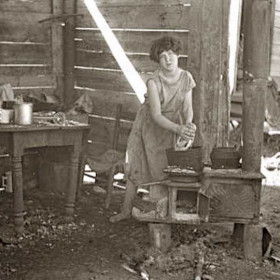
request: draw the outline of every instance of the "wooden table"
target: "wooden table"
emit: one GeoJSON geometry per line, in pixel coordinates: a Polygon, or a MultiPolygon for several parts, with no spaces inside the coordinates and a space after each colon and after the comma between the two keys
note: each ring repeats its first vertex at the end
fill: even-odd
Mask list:
{"type": "Polygon", "coordinates": [[[22,233],[24,230],[24,214],[23,191],[22,164],[22,158],[24,150],[32,148],[49,147],[59,147],[63,146],[72,148],[71,149],[69,164],[69,174],[68,179],[69,181],[65,199],[65,211],[67,217],[73,217],[76,195],[76,191],[78,183],[78,176],[80,157],[83,145],[85,142],[89,127],[87,124],[65,125],[67,126],[34,124],[26,126],[8,125],[0,125],[0,144],[7,146],[9,154],[11,155],[12,161],[13,198],[14,202],[14,215],[15,229],[18,233],[22,233]]]}

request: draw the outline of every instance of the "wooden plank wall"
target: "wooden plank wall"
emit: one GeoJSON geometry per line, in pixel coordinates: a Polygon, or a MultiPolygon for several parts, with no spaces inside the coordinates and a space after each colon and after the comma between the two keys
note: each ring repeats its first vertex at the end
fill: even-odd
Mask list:
{"type": "MultiPolygon", "coordinates": [[[[228,50],[227,44],[228,10],[230,0],[144,0],[140,1],[126,0],[97,0],[96,2],[101,12],[123,47],[130,60],[145,79],[149,73],[155,70],[156,65],[149,60],[148,54],[151,41],[164,35],[169,34],[180,39],[183,43],[182,56],[179,61],[180,66],[191,71],[197,83],[194,95],[195,121],[199,127],[196,143],[207,146],[208,155],[212,145],[223,144],[227,141],[227,128],[229,108],[228,94],[227,67],[228,50]]],[[[100,32],[96,27],[82,0],[77,1],[77,13],[85,16],[77,18],[76,39],[76,90],[77,96],[86,93],[92,98],[94,106],[93,113],[90,118],[92,125],[91,137],[94,144],[94,153],[100,153],[110,147],[112,143],[114,120],[117,102],[123,105],[121,128],[121,136],[118,149],[125,149],[127,139],[132,121],[140,104],[110,52],[100,32]]]]}
{"type": "Polygon", "coordinates": [[[280,87],[280,37],[280,0],[275,0],[275,8],[273,18],[274,18],[274,22],[272,38],[271,57],[271,62],[270,75],[275,78],[278,84],[278,87],[280,87]]]}
{"type": "Polygon", "coordinates": [[[20,93],[24,94],[31,93],[35,94],[46,93],[54,93],[56,89],[56,79],[53,74],[52,67],[51,29],[50,23],[42,24],[37,22],[50,16],[52,12],[52,0],[0,0],[0,84],[11,83],[15,93],[20,93]]]}
{"type": "MultiPolygon", "coordinates": [[[[127,138],[133,121],[140,104],[130,85],[129,85],[111,53],[99,30],[96,27],[83,2],[79,0],[78,5],[77,13],[81,13],[85,16],[77,18],[76,40],[77,44],[76,63],[76,74],[77,94],[88,93],[93,100],[95,117],[90,118],[93,127],[91,136],[94,141],[95,151],[100,153],[112,145],[114,120],[118,103],[122,104],[122,115],[121,130],[118,149],[124,150],[126,148],[127,138]],[[102,119],[99,116],[107,117],[102,119]]],[[[180,58],[180,65],[186,69],[187,62],[189,27],[190,27],[192,7],[188,4],[192,1],[188,0],[181,1],[179,0],[167,1],[149,0],[139,1],[125,0],[121,1],[113,0],[100,0],[96,2],[101,12],[123,47],[130,60],[145,80],[148,74],[156,69],[156,64],[150,61],[148,54],[152,40],[160,37],[165,34],[171,34],[180,39],[183,43],[183,47],[182,58],[180,58]]]]}
{"type": "MultiPolygon", "coordinates": [[[[228,11],[230,0],[144,0],[140,1],[126,0],[97,0],[96,2],[109,25],[113,30],[131,61],[144,79],[155,69],[156,65],[150,61],[148,54],[151,41],[164,35],[169,34],[180,39],[184,45],[179,62],[181,67],[189,70],[193,75],[197,83],[194,93],[194,108],[195,122],[199,127],[196,140],[197,144],[206,146],[208,155],[213,145],[225,145],[227,141],[229,102],[227,73],[228,51],[227,41],[228,37],[228,11]]],[[[63,63],[62,59],[63,37],[61,21],[46,21],[40,24],[39,21],[63,12],[67,13],[63,4],[63,0],[2,0],[0,4],[0,74],[0,83],[11,83],[16,93],[57,93],[60,97],[63,93],[63,63]]],[[[75,36],[76,48],[76,56],[75,79],[77,99],[82,93],[87,93],[93,101],[94,106],[90,121],[93,127],[91,137],[94,143],[100,148],[93,149],[100,153],[112,146],[112,141],[114,133],[114,122],[117,104],[122,104],[121,134],[118,149],[125,150],[128,134],[140,104],[107,46],[100,32],[96,27],[84,4],[84,0],[77,0],[77,13],[84,16],[78,16],[75,36]]]]}
{"type": "Polygon", "coordinates": [[[202,143],[206,150],[206,156],[205,160],[209,162],[209,156],[213,146],[226,146],[228,143],[228,132],[230,105],[229,83],[228,76],[228,61],[229,57],[228,40],[228,25],[230,0],[212,0],[210,1],[203,1],[202,9],[201,30],[201,58],[199,72],[200,70],[200,104],[195,108],[199,108],[199,128],[202,135],[202,143]]]}

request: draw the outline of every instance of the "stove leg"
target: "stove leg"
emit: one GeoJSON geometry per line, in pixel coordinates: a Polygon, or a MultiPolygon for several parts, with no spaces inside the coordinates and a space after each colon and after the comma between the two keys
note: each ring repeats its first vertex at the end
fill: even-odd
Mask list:
{"type": "Polygon", "coordinates": [[[14,211],[14,217],[15,229],[18,234],[22,234],[24,230],[24,213],[23,192],[23,187],[22,166],[22,155],[17,155],[12,157],[12,167],[13,185],[13,189],[14,211]]]}
{"type": "Polygon", "coordinates": [[[159,249],[164,252],[170,247],[171,243],[171,225],[169,224],[163,224],[149,223],[149,232],[152,246],[159,249]]]}
{"type": "Polygon", "coordinates": [[[262,245],[263,231],[263,227],[260,225],[252,225],[236,223],[234,225],[234,229],[232,237],[234,243],[238,246],[242,246],[242,247],[244,254],[245,259],[259,261],[262,259],[262,245]]]}
{"type": "Polygon", "coordinates": [[[69,172],[68,187],[66,193],[65,211],[67,220],[70,221],[73,219],[74,209],[76,197],[76,193],[78,181],[78,175],[79,159],[79,155],[75,153],[72,153],[70,160],[69,172]]]}

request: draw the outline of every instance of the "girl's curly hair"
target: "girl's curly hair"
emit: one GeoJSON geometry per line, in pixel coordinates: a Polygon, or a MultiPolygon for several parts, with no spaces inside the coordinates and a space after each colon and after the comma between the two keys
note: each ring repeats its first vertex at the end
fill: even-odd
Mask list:
{"type": "Polygon", "coordinates": [[[159,63],[159,57],[162,52],[165,51],[171,50],[178,55],[181,50],[181,42],[175,38],[170,36],[165,36],[153,41],[150,51],[150,59],[158,63],[159,63]]]}

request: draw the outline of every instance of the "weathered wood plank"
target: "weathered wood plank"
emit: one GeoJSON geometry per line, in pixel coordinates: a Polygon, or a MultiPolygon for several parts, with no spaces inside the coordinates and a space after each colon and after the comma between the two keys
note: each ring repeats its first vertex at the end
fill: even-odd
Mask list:
{"type": "Polygon", "coordinates": [[[223,25],[222,16],[222,5],[221,0],[215,0],[214,3],[212,2],[204,6],[204,28],[203,47],[204,57],[201,59],[205,59],[210,63],[206,64],[205,71],[203,71],[204,81],[208,86],[206,98],[206,108],[205,117],[208,117],[207,120],[210,127],[210,134],[208,134],[207,146],[208,154],[210,154],[212,148],[215,144],[219,142],[219,119],[221,111],[221,106],[219,106],[219,95],[220,91],[219,78],[221,74],[220,63],[220,57],[222,37],[222,23],[223,25]],[[211,112],[209,115],[209,110],[211,112]]]}
{"type": "Polygon", "coordinates": [[[256,205],[254,190],[252,184],[248,183],[240,184],[240,181],[234,180],[228,180],[227,184],[222,183],[218,181],[213,180],[210,185],[209,189],[210,203],[210,208],[211,210],[210,215],[217,216],[228,217],[253,218],[255,213],[255,203],[256,205]],[[238,200],[234,200],[231,198],[236,197],[236,195],[238,192],[238,200]]]}
{"type": "Polygon", "coordinates": [[[7,12],[0,12],[0,35],[1,41],[24,42],[48,42],[50,37],[50,28],[49,24],[39,24],[38,21],[49,16],[48,14],[39,13],[7,12]]]}
{"type": "MultiPolygon", "coordinates": [[[[193,76],[196,82],[196,86],[193,91],[193,101],[194,117],[194,121],[197,126],[196,138],[195,139],[196,145],[203,145],[203,136],[202,131],[204,120],[202,114],[204,106],[203,101],[204,97],[201,89],[202,87],[200,75],[201,75],[201,46],[202,42],[201,37],[202,31],[202,9],[201,9],[203,1],[201,0],[197,0],[192,2],[191,10],[192,18],[190,30],[188,36],[188,43],[186,52],[188,55],[188,63],[187,67],[193,76]]],[[[182,36],[182,38],[185,38],[187,36],[182,36]]]]}
{"type": "MultiPolygon", "coordinates": [[[[228,44],[229,40],[229,22],[230,0],[225,0],[221,2],[222,8],[222,33],[220,37],[221,43],[220,67],[221,67],[220,71],[221,75],[220,83],[219,102],[220,113],[218,116],[218,140],[217,145],[222,146],[227,146],[229,139],[229,132],[230,110],[230,101],[229,80],[229,76],[228,72],[229,66],[229,48],[228,44]]],[[[240,13],[241,11],[241,4],[240,6],[240,13]]]]}
{"type": "Polygon", "coordinates": [[[280,45],[280,28],[275,28],[273,29],[273,33],[272,37],[273,35],[273,41],[272,39],[273,44],[271,45],[280,45]]]}
{"type": "MultiPolygon", "coordinates": [[[[270,34],[269,38],[270,42],[270,54],[271,56],[271,51],[273,43],[273,38],[274,28],[276,17],[275,4],[275,0],[271,0],[273,1],[270,1],[269,9],[270,19],[270,34]]],[[[268,62],[271,63],[271,60],[268,62]]]]}
{"type": "Polygon", "coordinates": [[[19,94],[23,96],[32,94],[34,96],[39,96],[43,94],[49,95],[50,94],[56,94],[56,88],[54,87],[47,88],[43,87],[38,87],[34,88],[13,88],[15,95],[19,94]]]}
{"type": "MultiPolygon", "coordinates": [[[[172,32],[164,32],[160,31],[156,32],[149,32],[127,31],[113,31],[119,41],[121,45],[126,52],[141,53],[149,53],[152,41],[157,39],[165,35],[170,35],[178,39],[182,42],[182,54],[187,55],[188,33],[172,32]]],[[[110,51],[100,31],[96,30],[77,30],[76,32],[77,48],[90,50],[110,52],[110,51]]]]}
{"type": "MultiPolygon", "coordinates": [[[[52,63],[54,76],[55,74],[57,78],[57,93],[61,100],[63,99],[64,90],[63,75],[63,52],[64,48],[63,41],[63,26],[61,26],[60,22],[53,22],[51,27],[52,41],[51,39],[52,47],[52,63]]],[[[63,7],[64,1],[62,0],[52,0],[53,10],[53,15],[59,15],[63,13],[63,7]]]]}
{"type": "Polygon", "coordinates": [[[38,75],[48,75],[52,74],[52,70],[50,65],[34,66],[21,66],[12,65],[8,66],[0,66],[0,75],[3,76],[16,76],[27,75],[36,77],[38,75]]]}
{"type": "Polygon", "coordinates": [[[16,43],[12,44],[0,44],[0,63],[3,64],[51,64],[51,50],[49,44],[19,44],[16,43]]]}
{"type": "MultiPolygon", "coordinates": [[[[171,6],[155,5],[147,7],[147,6],[142,4],[137,6],[127,6],[120,2],[118,5],[107,7],[103,6],[99,7],[101,13],[111,28],[128,28],[171,29],[184,29],[188,28],[191,19],[190,12],[190,7],[178,6],[171,6]]],[[[78,7],[78,13],[85,15],[82,17],[77,17],[77,27],[96,27],[95,23],[88,11],[86,7],[83,7],[78,7]]]]}
{"type": "MultiPolygon", "coordinates": [[[[108,120],[99,118],[91,117],[89,119],[89,124],[91,125],[91,129],[88,138],[88,140],[93,140],[94,142],[107,143],[109,144],[109,147],[112,147],[113,140],[114,134],[115,120],[108,120]]],[[[121,133],[120,131],[119,138],[117,148],[117,150],[125,150],[127,143],[127,142],[131,127],[131,124],[129,124],[121,122],[120,127],[121,133]]]]}
{"type": "Polygon", "coordinates": [[[222,51],[221,46],[222,38],[222,28],[223,24],[222,11],[222,0],[209,1],[204,1],[201,7],[202,11],[201,51],[200,52],[201,57],[200,80],[201,86],[200,90],[201,100],[203,105],[200,104],[200,119],[203,123],[201,130],[204,140],[203,146],[205,146],[206,155],[208,161],[210,152],[214,144],[218,142],[218,135],[219,130],[218,126],[220,114],[219,101],[220,86],[221,64],[220,66],[221,58],[220,56],[222,51]]]}
{"type": "MultiPolygon", "coordinates": [[[[76,17],[70,17],[65,21],[64,32],[64,46],[66,46],[64,49],[64,55],[63,59],[64,69],[64,88],[63,101],[66,107],[71,107],[74,100],[74,89],[75,83],[74,76],[75,58],[76,52],[75,47],[75,40],[74,42],[75,35],[76,17]]],[[[64,2],[64,8],[67,14],[74,14],[76,11],[76,0],[69,0],[64,2]]]]}
{"type": "Polygon", "coordinates": [[[276,27],[280,28],[280,11],[275,11],[274,18],[274,27],[276,27]]]}
{"type": "Polygon", "coordinates": [[[276,0],[275,3],[275,9],[276,11],[280,11],[280,1],[278,0],[276,0]]]}
{"type": "MultiPolygon", "coordinates": [[[[90,51],[84,50],[78,50],[76,58],[76,65],[78,66],[91,67],[111,69],[120,69],[114,57],[111,53],[98,53],[90,51]]],[[[128,54],[128,57],[138,72],[150,72],[155,70],[159,66],[155,62],[151,61],[148,55],[132,54],[128,54]]],[[[186,67],[187,63],[187,57],[180,57],[179,60],[179,65],[184,68],[186,67]]]]}
{"type": "MultiPolygon", "coordinates": [[[[172,3],[170,3],[170,0],[143,0],[139,1],[127,0],[118,1],[120,0],[98,0],[94,1],[96,2],[98,6],[105,6],[109,7],[118,6],[136,6],[134,7],[141,6],[148,6],[148,7],[153,5],[160,6],[158,5],[167,6],[174,6],[178,5],[180,6],[186,4],[190,4],[194,1],[192,0],[172,0],[172,3]]],[[[80,7],[84,7],[84,2],[79,0],[77,3],[78,8],[80,7]]]]}
{"type": "MultiPolygon", "coordinates": [[[[132,92],[132,89],[130,85],[127,81],[123,73],[122,72],[102,71],[103,70],[76,69],[75,74],[77,82],[77,86],[80,87],[87,87],[93,89],[100,89],[116,91],[132,92]]],[[[144,81],[146,81],[147,77],[144,72],[140,75],[142,76],[144,81]]]]}
{"type": "Polygon", "coordinates": [[[34,87],[39,86],[55,86],[55,80],[53,76],[49,75],[36,75],[38,76],[30,75],[26,75],[25,73],[21,73],[21,75],[4,76],[0,75],[0,84],[3,83],[9,83],[14,87],[34,87]]]}
{"type": "Polygon", "coordinates": [[[81,96],[79,95],[86,94],[91,98],[93,104],[93,113],[96,115],[106,116],[111,117],[115,117],[115,111],[118,104],[122,104],[122,110],[121,119],[134,120],[136,113],[140,106],[140,103],[136,95],[128,93],[116,91],[100,90],[93,90],[95,91],[84,89],[76,89],[76,95],[81,96]]]}
{"type": "MultiPolygon", "coordinates": [[[[78,50],[76,60],[76,65],[80,66],[91,67],[103,68],[112,69],[120,69],[114,57],[111,53],[98,53],[87,51],[82,50],[78,50]]],[[[135,54],[137,55],[128,55],[128,57],[138,72],[139,71],[151,71],[156,68],[156,63],[151,62],[148,55],[139,55],[135,54]]]]}
{"type": "Polygon", "coordinates": [[[280,66],[279,68],[280,62],[280,45],[273,45],[272,48],[271,60],[270,71],[270,75],[273,76],[280,76],[280,66]]]}
{"type": "Polygon", "coordinates": [[[0,3],[0,11],[12,11],[19,12],[38,13],[51,13],[51,0],[27,0],[29,1],[23,0],[1,0],[0,3]]]}
{"type": "Polygon", "coordinates": [[[94,70],[78,69],[75,71],[76,75],[77,86],[80,87],[86,87],[94,89],[98,89],[123,91],[132,92],[132,88],[131,87],[124,76],[121,72],[114,72],[94,70]]]}

